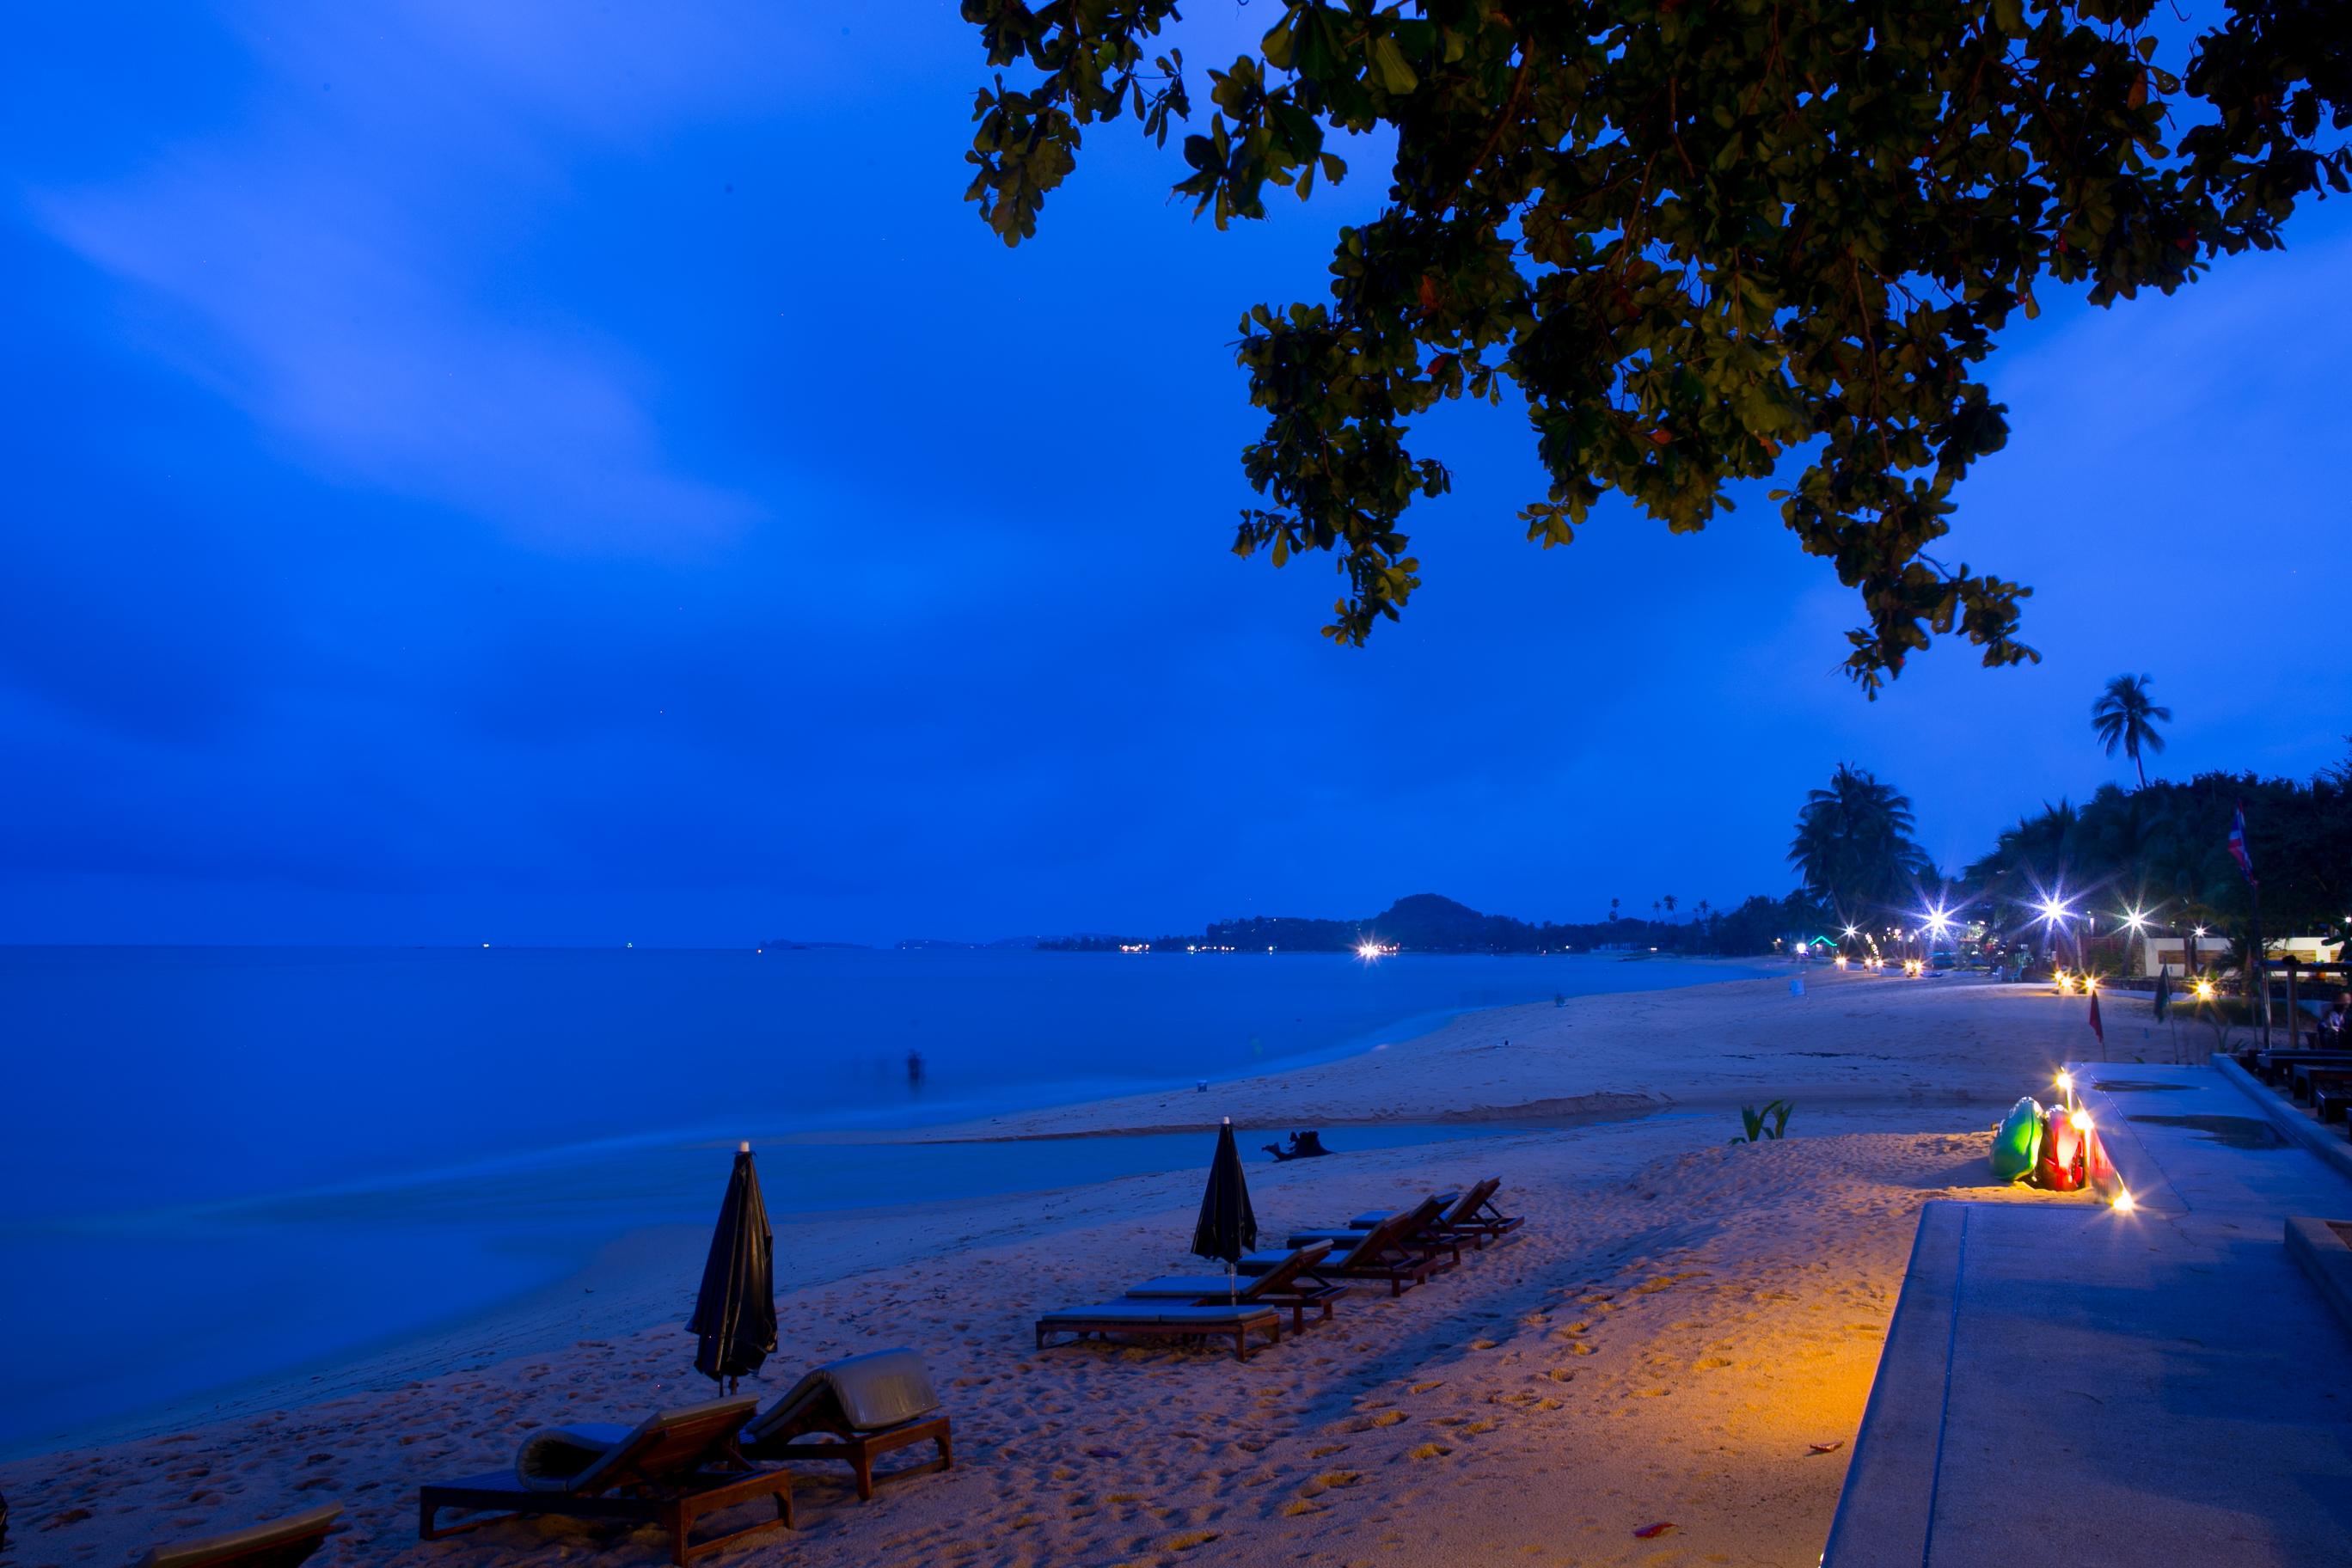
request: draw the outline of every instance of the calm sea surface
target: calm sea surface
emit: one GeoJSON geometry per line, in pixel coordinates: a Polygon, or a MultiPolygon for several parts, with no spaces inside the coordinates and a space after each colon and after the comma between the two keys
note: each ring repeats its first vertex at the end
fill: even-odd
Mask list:
{"type": "MultiPolygon", "coordinates": [[[[0,1141],[0,1452],[99,1421],[447,1326],[568,1276],[616,1235],[714,1214],[732,1140],[829,1128],[889,1127],[1241,1076],[1411,1037],[1468,1008],[1725,979],[1723,968],[1600,957],[1393,957],[1369,964],[1340,955],[1111,955],[941,951],[0,949],[0,1023],[8,1083],[0,1141]]],[[[1201,1140],[1161,1137],[906,1147],[835,1146],[814,1159],[780,1147],[761,1161],[762,1184],[781,1230],[794,1212],[1041,1189],[1206,1161],[1201,1140]]],[[[1433,1126],[1350,1136],[1357,1145],[1475,1133],[1433,1126]]]]}

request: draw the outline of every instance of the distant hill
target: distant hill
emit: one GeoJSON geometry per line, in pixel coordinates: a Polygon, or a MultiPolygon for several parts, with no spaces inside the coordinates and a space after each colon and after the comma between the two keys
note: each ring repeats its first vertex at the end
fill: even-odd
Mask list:
{"type": "Polygon", "coordinates": [[[1222,950],[1327,952],[1353,951],[1367,942],[1417,952],[1559,952],[1609,948],[1683,952],[1744,953],[1765,952],[1791,930],[1818,930],[1824,915],[1801,895],[1750,898],[1731,911],[1708,911],[1678,921],[1628,918],[1586,923],[1530,922],[1507,916],[1486,914],[1441,894],[1421,893],[1402,898],[1380,914],[1356,919],[1271,916],[1238,918],[1212,923],[1200,934],[1144,938],[1096,934],[1049,939],[1036,944],[1048,951],[1079,952],[1222,950]]]}
{"type": "Polygon", "coordinates": [[[867,950],[869,944],[853,942],[772,938],[764,940],[761,944],[763,950],[780,950],[841,949],[867,950]]]}
{"type": "Polygon", "coordinates": [[[1434,892],[1403,897],[1380,914],[1354,921],[1291,917],[1254,917],[1211,923],[1204,934],[1209,945],[1288,951],[1347,951],[1369,942],[1420,952],[1511,952],[1558,949],[1570,944],[1566,931],[1501,916],[1486,914],[1434,892]]]}
{"type": "Polygon", "coordinates": [[[1591,945],[1596,938],[1575,928],[1538,925],[1504,916],[1486,915],[1442,894],[1422,893],[1402,898],[1381,914],[1357,919],[1271,916],[1247,917],[1211,923],[1201,935],[1143,939],[1090,935],[1049,940],[1039,945],[1054,951],[1110,951],[1124,946],[1148,945],[1155,950],[1202,947],[1250,951],[1348,952],[1369,942],[1414,952],[1459,952],[1560,951],[1571,945],[1591,945]]]}
{"type": "Polygon", "coordinates": [[[902,951],[937,950],[1032,950],[1045,944],[1043,939],[1033,936],[1015,936],[986,942],[978,942],[946,939],[903,939],[895,945],[902,951]]]}

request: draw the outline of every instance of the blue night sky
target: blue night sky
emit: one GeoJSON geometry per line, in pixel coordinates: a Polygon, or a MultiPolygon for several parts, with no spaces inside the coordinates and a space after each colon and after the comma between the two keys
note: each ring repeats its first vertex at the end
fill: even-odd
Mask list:
{"type": "MultiPolygon", "coordinates": [[[[430,0],[387,6],[37,7],[16,16],[0,70],[5,570],[0,574],[0,941],[667,942],[1179,929],[1236,912],[1355,914],[1422,889],[1535,919],[1780,890],[1795,806],[1843,759],[1874,768],[1916,795],[1927,847],[1958,864],[2020,813],[2127,775],[2089,736],[2087,707],[2108,676],[2145,669],[2178,715],[2162,773],[2228,766],[2304,774],[2341,756],[2345,731],[2352,201],[2302,215],[2287,254],[2243,258],[2182,295],[2096,312],[2056,303],[1990,369],[2018,434],[1969,484],[1948,557],[2028,580],[2039,668],[1989,673],[1958,644],[1930,654],[1874,706],[1838,670],[1859,603],[1785,533],[1759,489],[1728,522],[1690,538],[1612,506],[1569,550],[1538,553],[1510,515],[1543,486],[1517,413],[1468,406],[1424,426],[1456,489],[1411,518],[1427,584],[1402,623],[1350,652],[1317,636],[1339,582],[1321,558],[1276,570],[1227,553],[1255,416],[1229,348],[1246,305],[1318,295],[1335,226],[1370,213],[1384,182],[1375,147],[1339,190],[1222,237],[1165,197],[1179,164],[1125,129],[1099,132],[1033,244],[1005,251],[961,201],[979,44],[949,5],[589,7],[430,0]]],[[[1190,34],[1195,66],[1226,56],[1270,18],[1209,0],[1190,34]]]]}

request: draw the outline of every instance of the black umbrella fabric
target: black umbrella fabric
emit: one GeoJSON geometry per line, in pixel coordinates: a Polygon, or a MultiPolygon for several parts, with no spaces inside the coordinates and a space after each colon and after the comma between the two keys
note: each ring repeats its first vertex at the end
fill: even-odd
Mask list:
{"type": "Polygon", "coordinates": [[[1256,1245],[1257,1228],[1230,1118],[1223,1122],[1191,1250],[1194,1255],[1234,1265],[1256,1245]]]}
{"type": "Polygon", "coordinates": [[[2160,964],[2154,990],[2153,1011],[2156,1021],[2161,1023],[2166,1021],[2169,1006],[2170,994],[2167,970],[2160,964]]]}
{"type": "Polygon", "coordinates": [[[696,1305],[686,1329],[699,1337],[695,1364],[699,1372],[723,1383],[756,1372],[777,1346],[777,1323],[772,1286],[772,1239],[749,1142],[739,1148],[718,1221],[696,1305]]]}

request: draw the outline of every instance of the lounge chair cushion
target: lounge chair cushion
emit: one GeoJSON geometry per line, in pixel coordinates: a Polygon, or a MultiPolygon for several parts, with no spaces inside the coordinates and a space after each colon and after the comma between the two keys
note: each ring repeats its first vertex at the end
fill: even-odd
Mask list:
{"type": "Polygon", "coordinates": [[[1237,1326],[1265,1321],[1278,1321],[1279,1314],[1270,1308],[1247,1304],[1204,1306],[1144,1300],[1128,1300],[1045,1314],[1039,1321],[1041,1325],[1111,1323],[1151,1327],[1201,1326],[1210,1328],[1237,1326]]]}
{"type": "Polygon", "coordinates": [[[534,1430],[525,1440],[517,1456],[514,1472],[516,1482],[528,1491],[564,1492],[573,1489],[583,1478],[633,1436],[635,1429],[625,1425],[608,1423],[583,1423],[534,1430]]]}
{"type": "Polygon", "coordinates": [[[271,1546],[324,1533],[326,1528],[342,1510],[341,1503],[329,1503],[292,1516],[226,1534],[153,1548],[139,1562],[138,1568],[204,1568],[207,1564],[235,1563],[271,1546]]]}
{"type": "Polygon", "coordinates": [[[1369,1227],[1357,1229],[1351,1228],[1344,1230],[1319,1230],[1291,1233],[1286,1239],[1291,1247],[1302,1247],[1320,1242],[1343,1250],[1351,1248],[1361,1242],[1369,1227]]]}
{"type": "MultiPolygon", "coordinates": [[[[1411,1212],[1408,1210],[1378,1210],[1362,1213],[1349,1221],[1349,1228],[1359,1231],[1371,1228],[1401,1213],[1411,1212]]],[[[1442,1214],[1449,1215],[1460,1201],[1462,1194],[1459,1191],[1448,1191],[1435,1194],[1444,1206],[1442,1214]]]]}
{"type": "Polygon", "coordinates": [[[1194,1300],[1232,1295],[1241,1303],[1249,1302],[1273,1275],[1241,1276],[1232,1281],[1223,1275],[1160,1277],[1132,1288],[1126,1293],[1131,1298],[1158,1298],[1194,1300]]]}
{"type": "Polygon", "coordinates": [[[919,1355],[911,1349],[897,1348],[866,1353],[827,1364],[809,1372],[789,1392],[745,1426],[742,1436],[748,1441],[758,1442],[803,1415],[830,1392],[851,1429],[860,1432],[878,1431],[920,1417],[940,1407],[940,1401],[919,1355]]]}
{"type": "Polygon", "coordinates": [[[1296,1248],[1285,1247],[1262,1249],[1245,1255],[1237,1265],[1238,1272],[1244,1276],[1261,1275],[1287,1263],[1294,1255],[1296,1248]]]}
{"type": "Polygon", "coordinates": [[[748,1399],[721,1399],[660,1412],[633,1428],[606,1423],[585,1423],[534,1431],[519,1451],[513,1473],[519,1485],[528,1491],[591,1493],[612,1484],[614,1468],[641,1452],[646,1441],[657,1438],[665,1428],[710,1420],[739,1407],[746,1416],[756,1402],[748,1399]]]}

